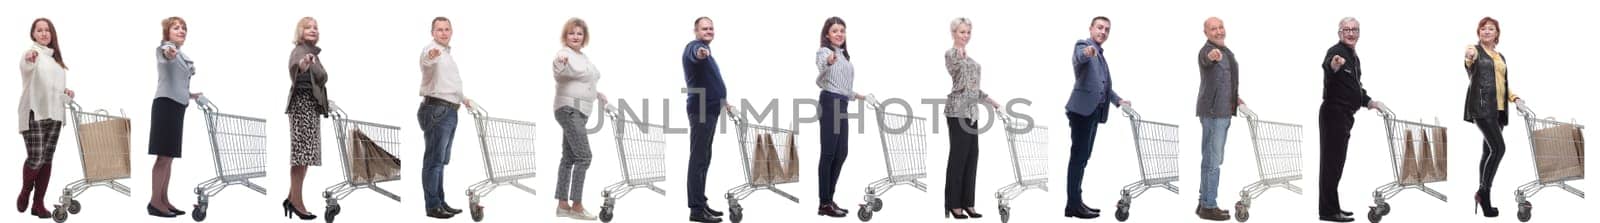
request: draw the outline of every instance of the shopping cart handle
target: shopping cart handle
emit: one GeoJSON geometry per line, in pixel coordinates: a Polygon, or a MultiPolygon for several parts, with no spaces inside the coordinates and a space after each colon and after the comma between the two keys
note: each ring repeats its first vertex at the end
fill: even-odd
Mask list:
{"type": "Polygon", "coordinates": [[[1239,116],[1243,117],[1249,120],[1255,120],[1258,116],[1250,109],[1249,109],[1247,105],[1241,104],[1236,109],[1239,116]]]}
{"type": "Polygon", "coordinates": [[[199,105],[202,110],[208,111],[215,112],[219,110],[216,105],[211,102],[206,95],[201,95],[195,100],[199,105]]]}
{"type": "Polygon", "coordinates": [[[1395,116],[1391,109],[1386,106],[1388,105],[1380,104],[1377,108],[1379,112],[1379,116],[1387,118],[1391,118],[1395,117],[1395,116]]]}
{"type": "Polygon", "coordinates": [[[475,117],[488,117],[488,113],[486,109],[480,104],[474,101],[468,108],[469,113],[475,117]]]}
{"type": "Polygon", "coordinates": [[[1134,119],[1142,119],[1140,115],[1130,106],[1120,106],[1121,109],[1126,117],[1130,117],[1134,119]]]}
{"type": "Polygon", "coordinates": [[[1515,103],[1517,108],[1520,113],[1526,117],[1534,118],[1538,117],[1535,112],[1525,105],[1525,101],[1524,103],[1515,103]]]}
{"type": "Polygon", "coordinates": [[[873,94],[868,94],[865,99],[864,99],[869,106],[875,110],[882,110],[882,106],[880,101],[876,99],[875,95],[873,94]]]}

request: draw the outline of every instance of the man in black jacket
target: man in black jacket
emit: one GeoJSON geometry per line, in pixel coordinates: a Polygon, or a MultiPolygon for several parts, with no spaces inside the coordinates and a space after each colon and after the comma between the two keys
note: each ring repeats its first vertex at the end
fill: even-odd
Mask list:
{"type": "Polygon", "coordinates": [[[1354,119],[1354,115],[1362,105],[1372,109],[1382,108],[1382,104],[1371,99],[1363,88],[1360,81],[1361,75],[1360,60],[1355,51],[1356,43],[1360,35],[1359,21],[1352,17],[1346,17],[1340,21],[1338,34],[1341,41],[1330,48],[1326,53],[1322,67],[1324,71],[1324,83],[1323,100],[1319,113],[1319,128],[1321,146],[1319,184],[1319,219],[1324,221],[1349,222],[1355,220],[1350,217],[1353,213],[1342,210],[1339,205],[1337,188],[1343,171],[1347,153],[1348,142],[1354,119]]]}

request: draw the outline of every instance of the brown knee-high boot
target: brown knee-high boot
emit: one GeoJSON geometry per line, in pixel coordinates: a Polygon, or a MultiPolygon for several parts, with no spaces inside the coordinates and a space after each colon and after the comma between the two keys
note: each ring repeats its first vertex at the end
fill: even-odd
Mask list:
{"type": "Polygon", "coordinates": [[[29,168],[26,163],[23,165],[22,182],[22,187],[17,198],[17,211],[22,214],[27,208],[29,203],[28,196],[34,187],[34,183],[38,169],[29,168]]]}
{"type": "Polygon", "coordinates": [[[51,218],[51,212],[45,208],[44,197],[49,188],[48,189],[53,164],[45,164],[38,170],[33,181],[35,186],[33,197],[32,214],[41,218],[51,218]]]}

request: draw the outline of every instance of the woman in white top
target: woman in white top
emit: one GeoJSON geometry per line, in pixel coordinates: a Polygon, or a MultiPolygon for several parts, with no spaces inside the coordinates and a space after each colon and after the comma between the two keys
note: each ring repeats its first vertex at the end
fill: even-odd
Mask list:
{"type": "Polygon", "coordinates": [[[848,125],[847,110],[849,101],[866,98],[863,94],[858,93],[853,90],[854,71],[845,40],[845,23],[840,17],[832,17],[826,20],[821,35],[821,42],[816,61],[819,71],[816,83],[821,89],[819,96],[819,110],[821,135],[820,144],[821,153],[818,165],[819,181],[819,206],[817,214],[838,218],[846,217],[848,210],[841,208],[834,202],[833,197],[841,170],[848,153],[848,125]]]}
{"type": "Polygon", "coordinates": [[[19,102],[19,115],[18,128],[26,143],[27,157],[23,164],[22,187],[17,198],[17,211],[22,213],[29,205],[28,194],[32,193],[32,210],[30,214],[42,218],[50,218],[51,211],[45,209],[43,197],[48,190],[50,180],[52,161],[62,126],[68,115],[65,110],[66,104],[74,95],[73,91],[66,88],[66,66],[63,62],[53,23],[47,18],[37,18],[32,24],[30,31],[34,44],[23,55],[20,65],[23,92],[19,102]]]}
{"type": "Polygon", "coordinates": [[[562,153],[557,182],[556,195],[558,202],[557,216],[581,220],[594,220],[595,216],[586,211],[581,202],[585,175],[590,163],[592,156],[585,126],[589,117],[596,112],[594,102],[598,99],[601,107],[608,103],[607,97],[596,89],[600,73],[582,50],[589,43],[588,27],[582,18],[570,18],[562,29],[562,42],[564,46],[557,54],[553,62],[553,72],[557,85],[554,101],[555,117],[563,130],[562,153]]]}

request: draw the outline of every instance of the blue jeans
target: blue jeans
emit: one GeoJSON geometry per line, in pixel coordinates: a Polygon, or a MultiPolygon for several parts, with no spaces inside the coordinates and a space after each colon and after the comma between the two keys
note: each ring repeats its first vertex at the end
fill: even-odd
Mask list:
{"type": "Polygon", "coordinates": [[[1223,162],[1224,158],[1224,151],[1229,127],[1231,123],[1231,117],[1213,118],[1200,117],[1201,121],[1203,134],[1202,139],[1201,184],[1199,201],[1201,206],[1205,208],[1216,208],[1217,204],[1216,200],[1220,174],[1220,166],[1223,162]]]}
{"type": "Polygon", "coordinates": [[[457,124],[457,109],[448,106],[424,103],[419,109],[417,114],[419,123],[425,137],[425,148],[422,172],[422,183],[426,208],[439,208],[444,206],[444,195],[442,182],[443,174],[443,167],[449,163],[452,144],[457,124]]]}

